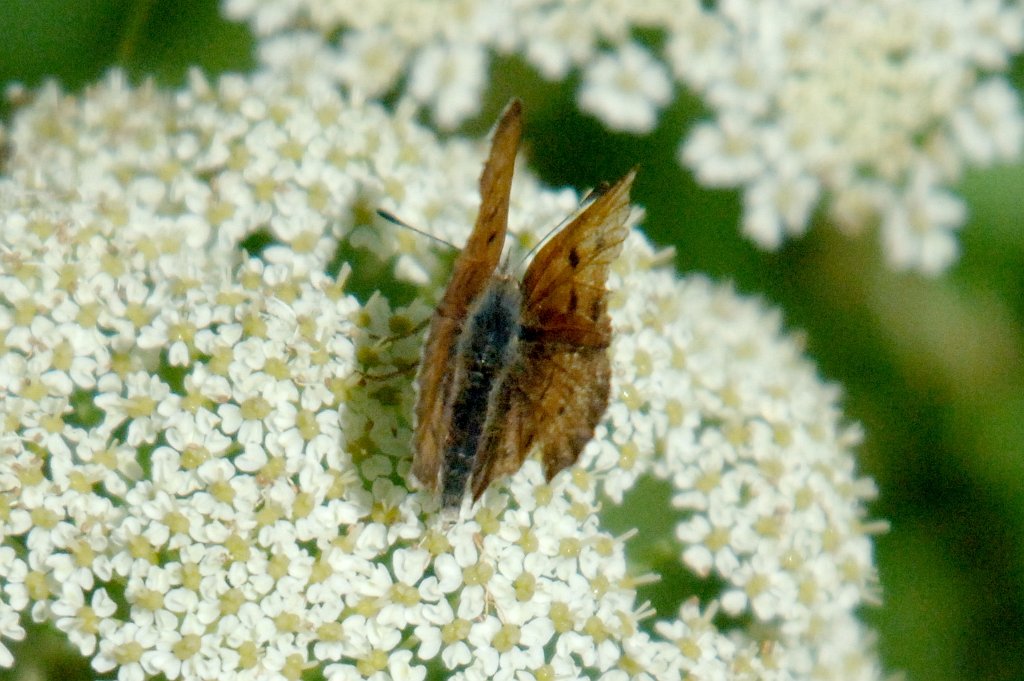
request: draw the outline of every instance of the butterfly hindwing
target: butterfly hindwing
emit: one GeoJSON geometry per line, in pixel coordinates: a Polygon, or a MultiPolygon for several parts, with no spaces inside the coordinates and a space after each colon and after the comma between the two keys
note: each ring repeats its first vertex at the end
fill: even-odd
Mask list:
{"type": "Polygon", "coordinates": [[[525,344],[521,342],[522,363],[513,369],[519,372],[502,394],[502,400],[494,406],[501,410],[493,428],[489,430],[481,451],[494,451],[495,455],[478,457],[473,474],[472,490],[474,500],[480,497],[492,481],[517,471],[529,453],[537,446],[544,462],[546,476],[549,480],[562,469],[574,463],[590,438],[607,405],[611,372],[606,349],[587,347],[572,350],[535,343],[525,344]]]}

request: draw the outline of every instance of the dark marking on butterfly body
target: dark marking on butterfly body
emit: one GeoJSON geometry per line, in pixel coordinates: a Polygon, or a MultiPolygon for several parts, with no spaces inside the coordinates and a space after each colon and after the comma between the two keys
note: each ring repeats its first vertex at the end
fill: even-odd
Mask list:
{"type": "Polygon", "coordinates": [[[456,370],[453,382],[456,387],[452,411],[460,417],[453,420],[444,454],[442,502],[445,507],[457,506],[461,502],[483,434],[488,430],[488,420],[498,416],[489,408],[513,363],[520,329],[519,322],[521,296],[513,281],[505,279],[487,289],[469,315],[466,326],[459,340],[454,363],[456,370]]]}

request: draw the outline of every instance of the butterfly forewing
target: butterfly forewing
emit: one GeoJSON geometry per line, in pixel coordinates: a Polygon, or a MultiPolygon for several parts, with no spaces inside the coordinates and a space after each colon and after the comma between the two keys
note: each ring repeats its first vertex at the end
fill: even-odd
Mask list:
{"type": "Polygon", "coordinates": [[[520,102],[513,99],[496,126],[489,155],[480,178],[481,207],[474,227],[464,248],[454,263],[451,280],[431,320],[417,378],[418,393],[415,411],[413,475],[424,485],[432,489],[437,489],[444,453],[444,449],[452,419],[452,365],[457,339],[473,301],[486,289],[500,260],[507,227],[510,193],[515,159],[522,131],[520,102]]]}
{"type": "Polygon", "coordinates": [[[606,313],[606,283],[609,267],[621,250],[621,245],[628,233],[625,224],[629,214],[629,192],[636,172],[632,170],[597,198],[539,251],[527,270],[522,281],[524,335],[527,340],[540,339],[581,346],[608,347],[610,340],[610,322],[606,313]]]}

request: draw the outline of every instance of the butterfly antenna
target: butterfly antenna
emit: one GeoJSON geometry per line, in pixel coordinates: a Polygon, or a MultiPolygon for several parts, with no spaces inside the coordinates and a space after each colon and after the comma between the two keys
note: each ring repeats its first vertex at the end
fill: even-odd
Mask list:
{"type": "Polygon", "coordinates": [[[437,236],[424,231],[399,218],[392,213],[383,209],[376,209],[377,215],[389,222],[409,230],[430,239],[439,244],[456,251],[460,250],[457,246],[437,236]]]}
{"type": "Polygon", "coordinates": [[[607,181],[603,181],[590,191],[578,205],[575,211],[554,226],[527,252],[520,259],[516,266],[516,270],[533,254],[567,223],[574,219],[594,201],[608,191],[610,185],[607,181]]]}

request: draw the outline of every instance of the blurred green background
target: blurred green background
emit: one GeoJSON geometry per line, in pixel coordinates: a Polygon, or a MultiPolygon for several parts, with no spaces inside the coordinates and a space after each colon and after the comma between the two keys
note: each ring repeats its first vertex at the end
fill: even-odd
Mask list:
{"type": "MultiPolygon", "coordinates": [[[[498,59],[482,114],[459,132],[482,135],[510,95],[523,97],[528,115],[526,139],[531,167],[549,184],[587,188],[642,162],[633,200],[647,209],[645,229],[655,244],[675,246],[679,272],[702,272],[783,309],[789,329],[805,334],[809,353],[826,379],[844,386],[846,414],[864,425],[867,440],[860,451],[860,470],[876,480],[881,491],[871,516],[890,521],[892,530],[877,539],[877,560],[885,597],[881,607],[864,609],[864,618],[878,630],[878,644],[887,669],[917,681],[1024,679],[1024,331],[1024,164],[971,171],[957,189],[969,204],[970,218],[961,235],[962,259],[947,274],[935,280],[886,270],[874,232],[849,239],[823,223],[776,253],[762,253],[738,235],[739,194],[699,188],[675,160],[678,140],[701,112],[699,104],[680,91],[655,133],[642,138],[610,133],[574,107],[575,83],[549,84],[518,60],[498,59]]],[[[182,83],[187,66],[198,65],[211,74],[252,68],[254,43],[246,28],[220,19],[215,2],[37,1],[0,0],[0,82],[36,86],[51,76],[73,91],[95,80],[114,64],[125,68],[136,82],[148,76],[167,87],[182,83]]],[[[88,666],[49,632],[35,628],[29,642],[14,649],[20,663],[3,679],[93,678],[88,666]]],[[[1010,76],[1019,91],[1024,90],[1024,60],[1018,59],[1010,76]]],[[[11,116],[4,103],[0,116],[11,116]]]]}

